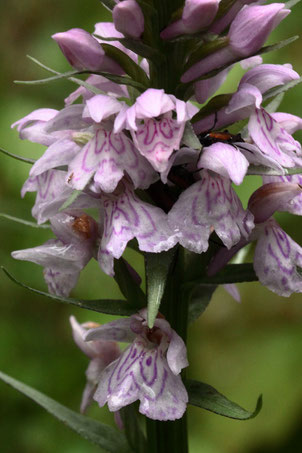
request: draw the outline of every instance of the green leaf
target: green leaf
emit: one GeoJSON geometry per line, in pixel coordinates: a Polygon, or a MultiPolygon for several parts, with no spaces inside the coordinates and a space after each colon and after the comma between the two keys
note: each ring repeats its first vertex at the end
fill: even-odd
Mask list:
{"type": "Polygon", "coordinates": [[[68,208],[83,192],[79,190],[73,190],[71,194],[67,199],[60,208],[59,211],[62,211],[68,208]]]}
{"type": "Polygon", "coordinates": [[[286,9],[290,9],[301,1],[302,0],[289,0],[289,1],[285,3],[285,7],[286,9]]]}
{"type": "Polygon", "coordinates": [[[213,276],[209,277],[204,275],[200,278],[190,282],[188,282],[188,285],[201,284],[210,284],[214,285],[225,284],[238,283],[259,281],[254,269],[252,263],[244,263],[242,264],[230,264],[226,265],[223,269],[213,276]]]}
{"type": "Polygon", "coordinates": [[[255,410],[252,412],[246,410],[237,404],[231,401],[224,396],[211,386],[207,384],[189,379],[186,384],[189,396],[189,404],[196,406],[226,417],[241,420],[247,420],[256,417],[262,408],[262,394],[258,398],[255,410]]]}
{"type": "MultiPolygon", "coordinates": [[[[74,77],[70,77],[67,79],[81,86],[83,86],[90,91],[95,94],[98,94],[105,93],[104,91],[99,89],[83,80],[74,77]]],[[[27,55],[27,59],[28,58],[33,62],[47,71],[51,73],[59,75],[61,73],[47,66],[35,58],[29,55],[27,55]]]]}
{"type": "Polygon", "coordinates": [[[104,449],[106,451],[112,453],[130,453],[131,451],[124,435],[113,428],[88,417],[82,415],[68,408],[49,397],[27,385],[13,378],[2,372],[0,372],[0,379],[28,397],[45,409],[52,415],[76,432],[82,437],[104,449]]]}
{"type": "Polygon", "coordinates": [[[148,313],[148,327],[152,328],[154,324],[164,292],[169,272],[176,253],[176,249],[175,247],[166,252],[158,253],[145,253],[145,263],[147,287],[148,313]]]}
{"type": "MultiPolygon", "coordinates": [[[[284,40],[272,45],[263,47],[252,55],[249,56],[251,57],[278,50],[290,44],[299,38],[299,36],[294,36],[285,40],[284,40]]],[[[211,78],[215,76],[219,73],[232,65],[239,62],[243,60],[245,58],[240,57],[216,69],[211,71],[191,81],[187,84],[189,86],[201,80],[203,80],[211,78]]]]}
{"type": "MultiPolygon", "coordinates": [[[[191,121],[193,124],[198,121],[211,114],[214,113],[227,105],[233,95],[232,93],[228,94],[224,94],[218,95],[212,98],[200,111],[195,114],[191,121]]],[[[214,125],[214,120],[213,122],[213,127],[214,125]]]]}
{"type": "Polygon", "coordinates": [[[284,97],[284,93],[280,93],[269,103],[265,106],[265,110],[269,113],[273,113],[277,111],[284,97]]]}
{"type": "Polygon", "coordinates": [[[191,123],[187,120],[182,138],[182,144],[190,148],[196,149],[197,150],[201,150],[202,146],[196,134],[195,133],[191,123]]]}
{"type": "Polygon", "coordinates": [[[192,322],[199,318],[200,315],[205,311],[209,304],[211,300],[212,296],[214,292],[217,287],[216,285],[207,285],[198,285],[193,288],[189,296],[188,305],[188,322],[192,322]]]}
{"type": "Polygon", "coordinates": [[[23,283],[19,281],[13,276],[3,267],[1,265],[1,268],[8,278],[15,283],[20,286],[32,292],[60,302],[73,305],[79,308],[82,308],[101,313],[123,316],[128,316],[136,313],[138,309],[137,306],[133,305],[128,302],[124,300],[114,300],[109,299],[95,300],[88,300],[69,298],[52,294],[30,287],[23,283]]]}
{"type": "Polygon", "coordinates": [[[211,54],[227,46],[230,40],[226,37],[218,37],[217,39],[210,41],[199,46],[196,50],[192,52],[189,58],[184,67],[184,72],[186,71],[195,64],[210,54],[211,54]]]}
{"type": "Polygon", "coordinates": [[[126,261],[122,258],[118,260],[116,259],[114,263],[114,270],[115,274],[114,278],[126,300],[136,307],[136,311],[141,308],[146,307],[146,297],[139,285],[135,280],[128,266],[126,261]]]}
{"type": "MultiPolygon", "coordinates": [[[[140,90],[143,91],[147,88],[143,84],[126,76],[120,76],[112,74],[105,72],[101,72],[82,70],[84,71],[69,71],[65,73],[56,73],[55,71],[56,75],[42,79],[37,80],[25,81],[21,81],[17,80],[13,81],[17,84],[34,85],[40,84],[44,84],[61,79],[67,79],[77,84],[85,87],[96,94],[104,92],[102,91],[84,81],[71,76],[82,74],[91,74],[91,73],[100,75],[118,84],[131,86],[140,90]]],[[[132,61],[130,57],[127,58],[132,61]]],[[[43,65],[45,70],[47,68],[43,65]]]]}
{"type": "Polygon", "coordinates": [[[298,39],[300,39],[299,38],[298,34],[287,39],[281,41],[272,45],[266,46],[261,48],[256,54],[259,55],[270,52],[274,51],[279,50],[284,47],[292,43],[298,39]]]}
{"type": "MultiPolygon", "coordinates": [[[[281,172],[268,167],[263,166],[259,165],[250,165],[248,169],[247,175],[256,175],[277,176],[285,176],[281,172]]],[[[302,168],[284,168],[285,172],[285,175],[292,175],[301,174],[302,172],[302,168]]]]}
{"type": "Polygon", "coordinates": [[[15,159],[32,165],[33,163],[34,165],[35,161],[34,159],[27,158],[11,153],[0,147],[0,152],[1,152],[6,155],[15,159]]]}
{"type": "Polygon", "coordinates": [[[144,70],[137,64],[126,54],[116,47],[109,44],[104,44],[103,42],[102,47],[105,52],[107,56],[111,58],[118,63],[131,78],[131,79],[137,83],[145,89],[150,86],[150,81],[147,76],[144,70]]]}
{"type": "Polygon", "coordinates": [[[0,213],[0,217],[22,224],[28,226],[41,229],[49,229],[51,225],[47,224],[38,224],[35,222],[29,221],[19,218],[3,213],[0,213]]]}
{"type": "Polygon", "coordinates": [[[69,71],[64,73],[60,73],[51,77],[43,78],[45,79],[31,80],[27,81],[15,80],[14,83],[18,84],[22,84],[31,85],[48,83],[49,82],[64,78],[68,78],[74,75],[79,75],[77,74],[85,73],[85,71],[78,71],[72,70],[74,71],[69,71]]]}
{"type": "Polygon", "coordinates": [[[296,80],[292,80],[292,81],[287,83],[283,85],[272,89],[267,91],[263,96],[263,100],[266,100],[270,98],[278,95],[285,92],[294,87],[302,82],[302,77],[300,77],[300,78],[296,80]]]}
{"type": "Polygon", "coordinates": [[[145,44],[140,40],[129,38],[120,38],[104,37],[95,33],[94,36],[104,41],[112,42],[113,41],[118,41],[126,47],[142,57],[152,60],[165,59],[164,55],[156,49],[145,44]]]}
{"type": "Polygon", "coordinates": [[[114,0],[101,0],[101,2],[107,9],[111,10],[115,7],[116,3],[114,0]]]}

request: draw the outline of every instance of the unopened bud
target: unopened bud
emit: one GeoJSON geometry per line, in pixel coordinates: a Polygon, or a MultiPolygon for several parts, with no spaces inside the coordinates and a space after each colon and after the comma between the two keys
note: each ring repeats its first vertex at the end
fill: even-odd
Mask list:
{"type": "Polygon", "coordinates": [[[286,204],[294,198],[302,193],[302,186],[295,183],[274,182],[274,183],[265,184],[254,192],[250,198],[248,204],[248,208],[254,216],[254,223],[262,223],[269,219],[277,210],[282,210],[284,204],[286,204]]]}
{"type": "Polygon", "coordinates": [[[215,17],[218,10],[219,2],[218,0],[186,0],[182,14],[182,18],[172,23],[166,28],[162,31],[161,36],[162,39],[171,39],[179,35],[184,34],[189,34],[196,33],[207,27],[211,24],[215,17]]]}
{"type": "Polygon", "coordinates": [[[247,56],[251,55],[259,50],[265,42],[271,32],[291,11],[283,8],[286,6],[282,3],[274,3],[269,5],[259,5],[245,6],[237,15],[230,27],[229,35],[229,43],[232,50],[234,52],[239,56],[247,56]]]}
{"type": "Polygon", "coordinates": [[[100,69],[105,55],[104,51],[96,39],[90,34],[84,30],[78,28],[74,28],[64,32],[54,34],[52,37],[58,44],[61,50],[68,61],[73,67],[79,70],[87,69],[90,70],[95,71],[100,69]]]}
{"type": "Polygon", "coordinates": [[[144,17],[141,8],[135,0],[125,0],[118,3],[114,8],[112,14],[115,27],[119,32],[126,36],[134,38],[139,38],[142,34],[144,30],[144,17]]]}

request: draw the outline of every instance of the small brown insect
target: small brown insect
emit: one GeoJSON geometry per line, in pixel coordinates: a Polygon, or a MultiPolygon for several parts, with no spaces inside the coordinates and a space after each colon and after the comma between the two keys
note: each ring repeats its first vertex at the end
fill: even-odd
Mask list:
{"type": "Polygon", "coordinates": [[[73,230],[83,236],[88,240],[91,236],[93,228],[92,220],[88,215],[84,214],[75,219],[72,225],[73,230]]]}
{"type": "Polygon", "coordinates": [[[68,185],[71,181],[74,175],[73,171],[69,176],[67,180],[68,185]]]}

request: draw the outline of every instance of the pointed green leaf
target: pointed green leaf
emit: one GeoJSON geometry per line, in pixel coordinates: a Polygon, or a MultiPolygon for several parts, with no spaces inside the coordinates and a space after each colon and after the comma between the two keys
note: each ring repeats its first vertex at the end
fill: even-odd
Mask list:
{"type": "Polygon", "coordinates": [[[31,85],[48,83],[49,82],[64,78],[68,78],[74,75],[79,75],[77,74],[85,73],[85,71],[78,71],[72,70],[74,71],[69,71],[64,73],[60,73],[56,75],[42,79],[25,81],[17,80],[14,81],[14,83],[18,84],[22,84],[31,85]]]}
{"type": "Polygon", "coordinates": [[[131,273],[126,261],[122,258],[118,259],[120,260],[115,260],[114,267],[115,274],[114,278],[118,285],[122,293],[128,302],[131,302],[131,305],[136,307],[136,311],[141,308],[146,307],[146,297],[144,293],[140,287],[140,283],[136,282],[134,277],[131,273]]]}
{"type": "Polygon", "coordinates": [[[11,153],[8,151],[2,148],[0,148],[0,152],[1,152],[6,155],[15,159],[32,165],[33,163],[34,165],[35,161],[34,159],[27,158],[11,153]]]}
{"type": "Polygon", "coordinates": [[[124,300],[107,299],[97,300],[88,300],[69,298],[52,294],[30,287],[14,278],[3,266],[1,268],[8,278],[18,285],[32,292],[60,302],[73,305],[79,308],[83,308],[97,312],[114,315],[124,316],[128,316],[132,314],[137,312],[138,309],[136,305],[133,305],[128,302],[124,300]]]}
{"type": "Polygon", "coordinates": [[[290,1],[286,2],[284,7],[287,9],[290,9],[301,1],[302,0],[288,0],[290,1]]]}
{"type": "Polygon", "coordinates": [[[192,66],[210,54],[211,54],[227,46],[230,40],[226,37],[218,37],[217,39],[213,40],[201,45],[193,52],[190,54],[189,58],[184,67],[184,72],[186,71],[192,66]]]}
{"type": "Polygon", "coordinates": [[[187,120],[182,138],[182,144],[190,148],[196,149],[197,150],[201,150],[202,146],[196,134],[195,133],[191,123],[187,120]]]}
{"type": "Polygon", "coordinates": [[[227,284],[236,283],[251,282],[258,281],[258,278],[254,270],[252,263],[245,263],[241,264],[230,264],[226,265],[223,269],[213,276],[210,277],[202,275],[200,278],[195,278],[197,279],[188,283],[188,285],[201,284],[208,284],[212,285],[227,284]]]}
{"type": "Polygon", "coordinates": [[[275,170],[274,169],[259,165],[250,165],[248,169],[247,175],[260,175],[273,176],[277,176],[292,175],[301,174],[302,172],[302,168],[284,168],[285,172],[284,174],[279,171],[275,170]]]}
{"type": "MultiPolygon", "coordinates": [[[[227,105],[233,95],[232,93],[228,94],[224,94],[218,95],[214,97],[198,112],[194,116],[191,121],[193,124],[198,121],[207,116],[213,113],[214,113],[227,105]]],[[[214,127],[214,123],[213,121],[213,125],[214,127]]]]}
{"type": "Polygon", "coordinates": [[[68,208],[83,192],[79,190],[73,190],[73,192],[71,194],[63,204],[60,208],[59,211],[62,211],[68,208]]]}
{"type": "MultiPolygon", "coordinates": [[[[275,44],[263,47],[254,54],[249,56],[251,57],[278,50],[290,44],[295,41],[300,37],[298,36],[294,36],[292,37],[287,39],[279,42],[275,44]]],[[[236,59],[232,61],[219,68],[202,75],[202,76],[198,77],[192,81],[187,84],[189,86],[201,80],[203,80],[214,77],[215,76],[222,71],[234,64],[239,62],[243,60],[241,57],[236,59]]]]}
{"type": "Polygon", "coordinates": [[[273,113],[277,111],[284,97],[284,93],[280,93],[270,102],[265,106],[265,110],[269,113],[273,113]]]}
{"type": "Polygon", "coordinates": [[[35,222],[28,221],[23,219],[12,216],[4,213],[0,213],[0,217],[22,224],[28,226],[41,229],[49,229],[51,225],[47,224],[38,224],[35,222]]]}
{"type": "Polygon", "coordinates": [[[281,41],[272,45],[266,46],[261,48],[257,53],[257,55],[259,55],[270,52],[274,51],[279,50],[284,47],[292,43],[298,39],[300,39],[299,38],[298,34],[287,39],[281,41]]]}
{"type": "Polygon", "coordinates": [[[164,292],[167,280],[176,252],[176,248],[175,247],[166,252],[158,253],[145,253],[145,263],[147,287],[148,313],[148,326],[152,328],[157,315],[164,292]]]}
{"type": "Polygon", "coordinates": [[[106,451],[112,453],[130,453],[130,449],[124,435],[113,428],[88,417],[82,415],[68,408],[49,397],[27,385],[13,378],[2,372],[0,372],[0,379],[28,397],[45,409],[52,415],[76,432],[82,437],[104,449],[106,451]]]}
{"type": "Polygon", "coordinates": [[[131,78],[133,81],[137,82],[144,87],[144,89],[148,88],[150,84],[150,81],[147,76],[144,70],[137,64],[126,54],[116,47],[109,44],[102,43],[102,46],[107,56],[111,58],[118,63],[131,78]]]}
{"type": "Polygon", "coordinates": [[[192,322],[199,318],[200,315],[205,311],[209,304],[211,300],[212,296],[214,292],[217,287],[216,285],[199,285],[194,287],[191,292],[189,297],[188,306],[188,322],[192,322]]]}
{"type": "Polygon", "coordinates": [[[263,95],[263,99],[265,100],[278,95],[285,92],[294,87],[302,82],[302,77],[300,77],[300,78],[296,80],[292,80],[292,81],[287,83],[283,85],[272,89],[268,91],[263,95]]]}
{"type": "Polygon", "coordinates": [[[255,410],[252,412],[246,410],[237,404],[229,400],[210,385],[196,381],[190,380],[186,382],[186,386],[189,396],[189,404],[196,406],[226,417],[241,420],[247,420],[256,417],[262,408],[262,394],[258,398],[255,410]]]}
{"type": "Polygon", "coordinates": [[[156,49],[145,44],[141,41],[136,39],[128,38],[105,37],[97,34],[94,34],[95,37],[107,42],[118,41],[126,47],[142,57],[152,60],[165,59],[164,55],[156,49]]]}
{"type": "Polygon", "coordinates": [[[112,10],[113,10],[113,9],[116,4],[117,3],[113,0],[101,0],[101,2],[107,9],[112,10]]]}
{"type": "MultiPolygon", "coordinates": [[[[85,74],[91,74],[93,71],[87,71],[83,70],[81,71],[69,71],[65,73],[59,73],[56,71],[50,71],[56,74],[56,75],[42,79],[36,80],[26,81],[22,81],[16,80],[15,83],[20,84],[31,85],[44,84],[61,79],[67,79],[77,84],[85,87],[91,91],[96,94],[104,92],[81,80],[74,77],[74,75],[85,74]]],[[[138,81],[126,76],[120,76],[112,74],[105,72],[94,72],[92,73],[96,74],[101,75],[109,80],[122,85],[127,85],[136,88],[141,91],[144,91],[146,87],[138,81]]],[[[45,69],[47,68],[45,65],[39,64],[45,69]]],[[[129,56],[129,60],[131,60],[129,56]]]]}
{"type": "MultiPolygon", "coordinates": [[[[81,86],[83,86],[90,91],[95,94],[100,94],[104,93],[104,91],[99,89],[83,80],[74,77],[70,77],[67,79],[81,86]]],[[[33,62],[47,71],[51,73],[59,75],[61,73],[52,69],[41,62],[35,58],[29,55],[27,55],[27,59],[28,58],[33,62]]]]}

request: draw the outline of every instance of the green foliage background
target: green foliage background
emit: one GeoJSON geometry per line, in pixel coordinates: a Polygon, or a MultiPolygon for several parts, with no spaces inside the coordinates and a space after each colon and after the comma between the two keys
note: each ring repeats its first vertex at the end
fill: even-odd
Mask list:
{"type": "MultiPolygon", "coordinates": [[[[259,393],[264,393],[264,408],[256,419],[245,422],[229,420],[195,408],[189,408],[190,446],[193,453],[286,453],[302,451],[302,295],[296,295],[284,300],[257,284],[239,285],[243,303],[237,304],[221,289],[216,293],[208,310],[189,330],[189,376],[209,383],[233,400],[251,410],[259,393]]],[[[28,87],[13,84],[14,79],[32,79],[44,77],[44,73],[24,57],[28,53],[58,70],[70,70],[50,35],[74,27],[80,27],[92,31],[94,23],[110,19],[98,0],[79,1],[55,0],[11,0],[0,4],[0,54],[1,60],[0,83],[0,145],[12,152],[31,157],[39,157],[43,151],[42,147],[18,140],[16,131],[10,131],[10,124],[35,109],[42,107],[62,108],[64,98],[75,88],[70,82],[60,81],[47,85],[28,87]]],[[[84,372],[88,362],[71,340],[68,318],[72,313],[81,321],[92,319],[99,322],[105,322],[113,318],[67,307],[31,294],[15,286],[4,275],[0,275],[0,369],[33,386],[72,408],[77,410],[85,380],[84,372]]],[[[2,453],[94,453],[99,450],[74,434],[33,403],[0,382],[0,447],[2,453]]],[[[15,261],[9,256],[12,250],[35,246],[49,238],[49,232],[24,227],[0,218],[1,247],[0,262],[21,280],[35,287],[45,289],[40,266],[15,261]]],[[[29,219],[34,197],[31,193],[22,201],[19,194],[29,169],[27,165],[1,156],[0,178],[1,212],[29,219]]],[[[118,297],[120,293],[114,282],[100,272],[97,263],[90,263],[83,273],[74,295],[87,298],[118,297]]],[[[302,74],[301,41],[297,41],[289,47],[265,56],[265,61],[282,64],[290,62],[302,74]]],[[[300,33],[302,7],[300,3],[273,34],[270,43],[300,33]]],[[[302,116],[302,87],[298,86],[287,94],[281,110],[302,116]]],[[[296,240],[302,242],[302,220],[285,214],[278,216],[284,228],[296,240]]],[[[244,204],[260,180],[249,177],[240,191],[244,204]]],[[[113,416],[105,409],[99,409],[96,404],[90,410],[89,414],[103,421],[113,424],[113,416]]],[[[222,91],[235,89],[241,70],[235,69],[222,91]]],[[[138,269],[142,269],[142,262],[131,255],[138,269]]]]}

